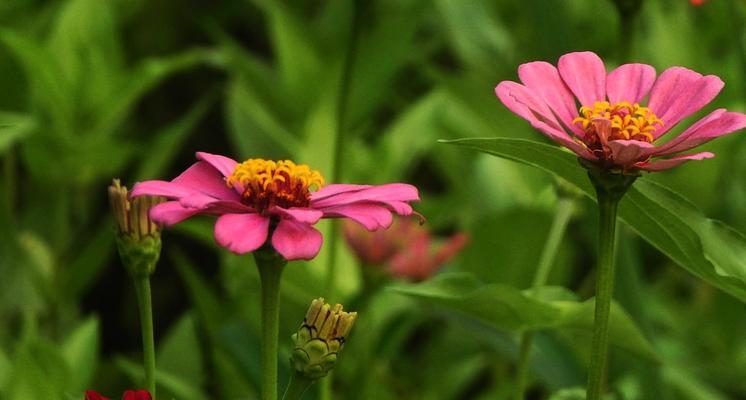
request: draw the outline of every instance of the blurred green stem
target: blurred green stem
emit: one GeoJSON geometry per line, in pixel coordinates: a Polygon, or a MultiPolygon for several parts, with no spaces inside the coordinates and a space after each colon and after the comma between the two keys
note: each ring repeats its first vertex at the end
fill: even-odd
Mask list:
{"type": "Polygon", "coordinates": [[[136,291],[139,311],[143,349],[143,358],[145,374],[145,387],[150,392],[153,399],[156,399],[155,371],[156,369],[152,306],[150,283],[148,275],[134,276],[134,283],[136,291]]]}
{"type": "Polygon", "coordinates": [[[613,292],[614,268],[614,253],[616,221],[618,203],[621,198],[609,194],[601,190],[597,190],[597,195],[599,210],[599,217],[598,264],[596,272],[596,283],[595,312],[592,345],[587,391],[587,400],[599,400],[602,394],[603,380],[606,368],[608,351],[608,332],[610,308],[613,292]]]}
{"type": "Polygon", "coordinates": [[[297,400],[301,399],[304,393],[313,382],[307,378],[302,375],[297,373],[293,373],[291,377],[285,392],[281,400],[297,400]]]}
{"type": "MultiPolygon", "coordinates": [[[[560,244],[572,215],[574,206],[574,199],[567,197],[561,197],[558,203],[557,207],[547,240],[542,251],[538,267],[533,282],[532,288],[537,289],[545,285],[546,283],[560,244]]],[[[528,331],[521,334],[521,339],[519,359],[516,375],[516,386],[514,394],[514,400],[523,400],[527,383],[530,364],[530,358],[534,335],[534,331],[528,331]]]]}
{"type": "Polygon", "coordinates": [[[262,361],[262,400],[276,400],[278,395],[278,346],[279,324],[279,304],[281,276],[283,269],[287,262],[278,254],[270,250],[260,250],[253,252],[259,272],[261,284],[262,349],[261,353],[262,361]]]}

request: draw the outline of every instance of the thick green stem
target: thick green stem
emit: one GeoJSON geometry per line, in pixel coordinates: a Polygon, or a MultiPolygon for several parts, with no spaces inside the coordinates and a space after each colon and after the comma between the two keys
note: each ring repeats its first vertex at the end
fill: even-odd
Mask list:
{"type": "Polygon", "coordinates": [[[262,400],[276,400],[278,395],[278,346],[279,324],[279,305],[281,274],[287,261],[272,251],[258,250],[254,255],[259,272],[261,284],[262,348],[261,354],[262,362],[262,400]]]}
{"type": "Polygon", "coordinates": [[[603,389],[603,380],[607,364],[608,344],[608,335],[610,308],[613,293],[615,240],[617,208],[620,197],[613,196],[601,190],[597,190],[599,214],[598,266],[596,272],[596,288],[595,311],[591,356],[587,390],[587,400],[600,400],[603,389]]]}
{"type": "MultiPolygon", "coordinates": [[[[533,282],[532,288],[537,289],[545,285],[565,231],[573,213],[574,201],[572,198],[563,197],[559,201],[557,207],[547,240],[544,246],[533,282]]],[[[521,336],[520,352],[516,375],[516,383],[514,395],[514,400],[523,400],[528,377],[528,373],[530,365],[530,358],[534,335],[533,331],[526,331],[521,336]]]]}
{"type": "Polygon", "coordinates": [[[153,328],[152,305],[149,275],[144,275],[134,277],[134,282],[137,295],[143,348],[143,358],[145,374],[145,387],[151,394],[153,399],[156,400],[156,393],[155,374],[156,368],[154,336],[153,328]]]}
{"type": "Polygon", "coordinates": [[[313,382],[313,381],[309,379],[298,373],[294,373],[291,377],[285,392],[281,400],[297,400],[301,399],[303,394],[313,382]]]}

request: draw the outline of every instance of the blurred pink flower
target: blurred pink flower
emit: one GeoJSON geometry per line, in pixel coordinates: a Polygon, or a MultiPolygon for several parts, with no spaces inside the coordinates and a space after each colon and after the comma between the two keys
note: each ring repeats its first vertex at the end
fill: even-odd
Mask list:
{"type": "MultiPolygon", "coordinates": [[[[151,400],[152,398],[151,394],[146,390],[126,390],[122,397],[122,400],[151,400]]],[[[92,390],[87,390],[85,393],[85,400],[109,400],[109,398],[101,395],[97,392],[92,390]]]]}
{"type": "Polygon", "coordinates": [[[134,185],[131,196],[152,195],[165,197],[171,200],[153,207],[150,218],[161,224],[172,225],[197,214],[210,214],[219,216],[214,228],[215,239],[222,246],[237,254],[243,254],[259,249],[271,235],[270,241],[275,250],[287,260],[312,259],[319,252],[323,239],[321,233],[312,226],[322,218],[346,218],[356,221],[370,231],[388,227],[392,222],[392,214],[409,215],[414,212],[409,202],[420,200],[415,186],[399,183],[376,186],[367,185],[333,184],[326,186],[320,174],[305,165],[297,165],[289,161],[269,161],[261,159],[250,159],[240,164],[225,156],[197,152],[198,161],[172,181],[146,181],[134,185]]]}
{"type": "Polygon", "coordinates": [[[463,233],[458,233],[442,242],[435,240],[430,232],[414,220],[398,217],[389,230],[374,232],[366,232],[358,226],[347,222],[344,226],[344,231],[346,240],[357,256],[365,264],[371,266],[384,266],[388,275],[418,281],[424,280],[430,277],[441,267],[455,256],[468,243],[468,236],[463,233]]]}
{"type": "Polygon", "coordinates": [[[690,0],[690,3],[695,6],[700,6],[704,4],[707,0],[690,0]]]}
{"type": "Polygon", "coordinates": [[[746,127],[746,115],[718,109],[696,122],[676,137],[661,144],[660,138],[682,120],[703,108],[720,92],[725,84],[715,75],[705,76],[683,67],[671,67],[656,78],[656,71],[652,66],[644,64],[624,64],[607,74],[603,61],[593,52],[575,52],[561,56],[557,67],[540,61],[523,64],[517,70],[522,84],[505,80],[496,87],[496,93],[502,103],[552,140],[602,168],[629,171],[639,170],[656,171],[672,168],[690,160],[699,160],[714,157],[710,152],[681,154],[713,139],[746,127]],[[646,107],[638,104],[649,94],[646,107]],[[577,109],[576,98],[581,107],[577,109]]]}

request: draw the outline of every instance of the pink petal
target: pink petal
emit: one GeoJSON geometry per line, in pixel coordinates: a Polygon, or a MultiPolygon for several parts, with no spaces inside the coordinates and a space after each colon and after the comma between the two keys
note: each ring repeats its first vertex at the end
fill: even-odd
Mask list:
{"type": "Polygon", "coordinates": [[[271,243],[278,253],[288,260],[309,260],[314,258],[318,253],[323,242],[323,238],[320,232],[311,226],[291,219],[281,219],[272,236],[271,243]]]}
{"type": "Polygon", "coordinates": [[[269,218],[258,214],[226,214],[219,217],[216,222],[214,228],[214,235],[215,239],[220,245],[237,254],[243,254],[254,251],[260,247],[265,243],[267,238],[270,220],[269,218]]]}
{"type": "Polygon", "coordinates": [[[496,88],[496,92],[497,96],[505,106],[513,112],[522,117],[531,123],[532,127],[540,131],[556,143],[568,148],[580,156],[591,160],[595,159],[583,146],[571,139],[558,122],[551,111],[541,98],[536,95],[532,90],[522,85],[509,81],[503,81],[496,88]]]}
{"type": "Polygon", "coordinates": [[[639,166],[640,169],[648,171],[658,171],[670,169],[691,160],[701,160],[711,158],[715,156],[713,153],[707,152],[700,152],[700,153],[677,156],[667,159],[659,160],[639,166]]]}
{"type": "Polygon", "coordinates": [[[689,150],[721,136],[728,134],[746,127],[746,115],[734,112],[727,112],[723,109],[718,109],[700,120],[675,138],[656,149],[654,155],[663,155],[676,153],[689,150]]]}
{"type": "Polygon", "coordinates": [[[383,228],[388,228],[391,224],[393,220],[391,211],[386,207],[373,203],[357,203],[353,204],[336,206],[324,209],[324,217],[343,217],[351,219],[359,223],[369,231],[374,231],[383,228]]]}
{"type": "Polygon", "coordinates": [[[538,61],[520,65],[518,69],[518,75],[524,85],[540,96],[543,100],[566,127],[579,136],[583,135],[582,129],[573,123],[574,118],[578,116],[578,108],[576,105],[575,99],[570,91],[562,80],[556,68],[547,62],[538,61]]]}
{"type": "Polygon", "coordinates": [[[614,164],[620,166],[631,166],[639,161],[647,159],[647,155],[650,150],[656,147],[651,143],[634,140],[612,140],[607,143],[608,148],[611,150],[614,164]]]}
{"type": "Polygon", "coordinates": [[[219,200],[209,196],[198,193],[180,198],[178,203],[187,208],[200,209],[213,214],[238,213],[251,213],[256,211],[254,209],[244,204],[237,201],[227,200],[219,200]]]}
{"type": "Polygon", "coordinates": [[[563,55],[559,60],[558,67],[560,75],[566,84],[584,106],[591,106],[597,101],[605,101],[606,79],[606,71],[602,60],[594,52],[575,52],[563,55]]]}
{"type": "Polygon", "coordinates": [[[191,166],[176,178],[172,180],[173,183],[178,184],[208,195],[218,199],[240,201],[240,195],[226,185],[224,176],[210,164],[204,161],[199,161],[191,166]]]}
{"type": "Polygon", "coordinates": [[[319,220],[323,215],[322,211],[309,208],[301,208],[295,207],[287,209],[280,207],[274,207],[268,211],[272,214],[279,215],[284,217],[293,219],[299,222],[312,225],[319,221],[319,220]]]}
{"type": "Polygon", "coordinates": [[[639,103],[649,92],[655,80],[656,72],[652,66],[644,64],[636,64],[625,64],[620,66],[607,75],[606,82],[606,92],[609,102],[614,103],[625,101],[632,103],[639,103]]]}
{"type": "Polygon", "coordinates": [[[653,133],[656,139],[661,136],[683,119],[699,110],[711,101],[725,85],[720,78],[713,75],[705,76],[683,67],[672,67],[663,72],[655,83],[651,91],[648,107],[666,124],[653,133]]]}
{"type": "Polygon", "coordinates": [[[311,203],[311,207],[317,209],[337,205],[348,204],[356,202],[381,202],[385,203],[389,202],[416,201],[420,200],[417,188],[408,184],[396,183],[373,186],[360,190],[347,192],[343,192],[333,196],[328,196],[319,200],[312,199],[311,203]]]}
{"type": "Polygon", "coordinates": [[[225,177],[227,177],[231,175],[235,169],[237,162],[234,160],[224,156],[218,155],[202,152],[197,152],[196,157],[200,160],[207,162],[211,165],[217,170],[225,177]]]}
{"type": "Polygon", "coordinates": [[[311,200],[314,201],[319,200],[342,193],[346,192],[357,191],[369,188],[373,186],[369,185],[344,184],[332,184],[325,186],[315,192],[311,193],[311,200]]]}
{"type": "Polygon", "coordinates": [[[178,201],[170,201],[158,204],[151,208],[149,215],[152,220],[161,225],[171,226],[180,222],[196,214],[200,213],[200,210],[196,209],[187,209],[180,205],[178,201]]]}
{"type": "Polygon", "coordinates": [[[131,197],[136,197],[144,195],[169,197],[170,198],[178,198],[194,194],[194,190],[179,184],[167,181],[155,180],[151,180],[149,181],[139,182],[134,185],[129,195],[131,197]]]}

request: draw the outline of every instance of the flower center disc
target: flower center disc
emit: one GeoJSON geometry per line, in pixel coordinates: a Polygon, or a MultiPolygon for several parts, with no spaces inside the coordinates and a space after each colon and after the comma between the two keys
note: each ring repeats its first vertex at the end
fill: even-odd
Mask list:
{"type": "Polygon", "coordinates": [[[582,140],[591,150],[602,149],[606,142],[612,140],[635,140],[651,143],[654,139],[653,133],[664,124],[649,108],[643,107],[636,103],[620,102],[612,104],[605,101],[596,101],[592,107],[582,106],[579,111],[580,116],[572,121],[584,130],[585,136],[582,140]],[[599,132],[598,125],[598,120],[606,120],[610,122],[610,129],[606,132],[599,132]]]}
{"type": "Polygon", "coordinates": [[[261,212],[275,206],[286,208],[295,207],[307,207],[310,202],[310,196],[311,190],[319,190],[324,184],[324,179],[318,171],[310,169],[307,165],[294,163],[288,160],[276,161],[260,159],[249,159],[237,165],[231,175],[226,178],[226,183],[230,188],[239,183],[243,191],[242,194],[243,202],[261,212]]]}

